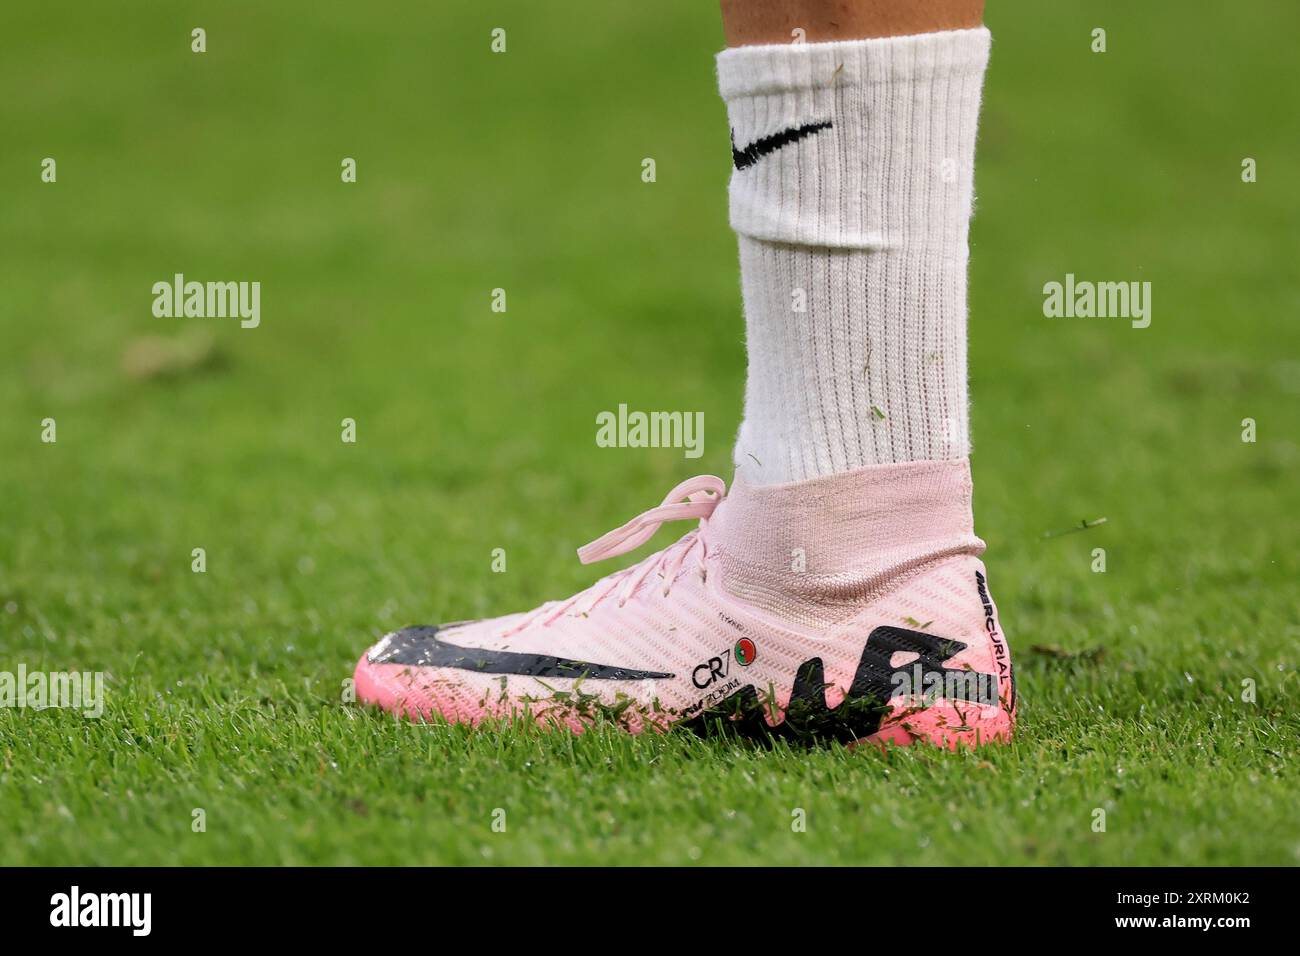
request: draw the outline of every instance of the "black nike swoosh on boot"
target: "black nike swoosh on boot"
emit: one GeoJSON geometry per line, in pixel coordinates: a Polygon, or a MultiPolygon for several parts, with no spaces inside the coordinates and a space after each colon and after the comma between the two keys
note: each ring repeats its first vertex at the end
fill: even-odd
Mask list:
{"type": "Polygon", "coordinates": [[[736,149],[734,131],[732,131],[732,148],[733,164],[737,170],[742,170],[754,165],[764,156],[778,149],[833,126],[829,120],[787,129],[756,140],[743,149],[736,149]]]}
{"type": "Polygon", "coordinates": [[[481,673],[518,675],[546,678],[585,678],[595,680],[637,680],[674,678],[674,674],[636,670],[614,665],[604,665],[553,656],[457,646],[438,639],[438,626],[406,627],[391,635],[379,653],[368,658],[371,663],[450,668],[481,673]]]}

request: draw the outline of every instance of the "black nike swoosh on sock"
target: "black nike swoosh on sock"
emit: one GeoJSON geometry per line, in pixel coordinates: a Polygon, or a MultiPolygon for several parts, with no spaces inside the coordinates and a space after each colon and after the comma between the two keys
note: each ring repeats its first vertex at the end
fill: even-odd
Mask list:
{"type": "Polygon", "coordinates": [[[787,129],[756,140],[743,149],[736,149],[734,131],[732,129],[732,148],[733,164],[738,171],[754,165],[764,156],[778,149],[833,126],[829,120],[787,129]]]}
{"type": "Polygon", "coordinates": [[[676,676],[670,673],[643,671],[612,665],[599,664],[553,656],[457,646],[438,639],[438,626],[407,627],[391,635],[379,654],[367,657],[371,663],[450,668],[481,673],[517,675],[547,678],[585,678],[595,680],[628,680],[669,679],[676,676]]]}

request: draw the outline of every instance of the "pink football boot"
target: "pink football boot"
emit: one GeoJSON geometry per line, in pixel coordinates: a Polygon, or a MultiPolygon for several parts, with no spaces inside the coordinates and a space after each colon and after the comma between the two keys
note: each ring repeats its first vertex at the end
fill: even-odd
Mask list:
{"type": "Polygon", "coordinates": [[[704,475],[679,484],[659,505],[578,551],[584,564],[622,554],[644,544],[666,520],[697,519],[699,524],[673,545],[563,601],[548,603],[532,611],[488,620],[403,629],[386,635],[361,658],[354,673],[359,700],[411,717],[475,724],[487,718],[522,718],[579,731],[604,717],[635,733],[681,723],[700,733],[725,728],[750,736],[796,740],[909,744],[920,740],[949,748],[1011,739],[1017,701],[1009,651],[980,559],[984,543],[973,534],[969,469],[966,460],[874,466],[850,473],[784,485],[750,486],[741,480],[728,496],[722,479],[704,475]]]}

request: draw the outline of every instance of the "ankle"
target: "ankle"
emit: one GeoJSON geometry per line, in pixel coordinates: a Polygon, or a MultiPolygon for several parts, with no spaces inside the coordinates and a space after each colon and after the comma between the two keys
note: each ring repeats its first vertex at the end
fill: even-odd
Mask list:
{"type": "Polygon", "coordinates": [[[779,485],[751,485],[738,472],[731,491],[710,520],[712,548],[722,586],[733,595],[768,610],[811,624],[830,624],[846,618],[899,585],[903,581],[945,559],[961,555],[977,556],[984,550],[984,542],[974,534],[971,505],[972,487],[967,458],[945,461],[876,465],[832,476],[779,485]]]}

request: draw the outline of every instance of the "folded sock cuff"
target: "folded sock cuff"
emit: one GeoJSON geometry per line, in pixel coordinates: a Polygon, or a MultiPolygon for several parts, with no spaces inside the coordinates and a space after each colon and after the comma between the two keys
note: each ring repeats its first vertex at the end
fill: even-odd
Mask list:
{"type": "Polygon", "coordinates": [[[736,167],[729,186],[731,226],[742,235],[775,242],[825,248],[876,250],[905,247],[950,256],[964,265],[967,230],[973,195],[973,158],[983,74],[989,57],[990,34],[984,28],[850,41],[731,48],[717,56],[718,81],[729,114],[736,167]]]}
{"type": "Polygon", "coordinates": [[[761,45],[730,48],[716,55],[719,87],[722,98],[781,93],[837,85],[852,85],[982,75],[988,62],[991,36],[986,27],[904,36],[828,42],[761,45]]]}

